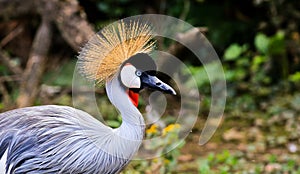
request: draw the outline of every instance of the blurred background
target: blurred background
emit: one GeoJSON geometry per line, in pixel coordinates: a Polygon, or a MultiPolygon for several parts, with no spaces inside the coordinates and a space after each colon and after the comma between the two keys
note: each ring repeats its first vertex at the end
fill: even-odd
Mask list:
{"type": "MultiPolygon", "coordinates": [[[[80,49],[96,31],[108,24],[122,18],[140,14],[153,13],[169,15],[183,20],[198,28],[198,32],[204,34],[214,47],[222,62],[227,82],[227,102],[223,120],[221,125],[208,143],[202,146],[198,146],[199,136],[209,111],[210,101],[210,83],[218,83],[218,79],[209,82],[205,70],[199,61],[190,53],[175,42],[159,42],[158,48],[173,54],[185,63],[196,78],[202,101],[198,120],[192,132],[178,148],[159,158],[131,162],[123,173],[224,173],[300,173],[300,91],[300,1],[292,0],[246,0],[242,1],[234,0],[174,0],[170,1],[164,0],[142,1],[132,0],[0,0],[0,112],[20,107],[49,104],[68,105],[72,106],[72,81],[76,58],[80,49]]],[[[165,128],[155,124],[147,126],[146,137],[151,137],[159,135],[165,136],[167,145],[178,140],[178,130],[181,126],[174,123],[170,107],[165,114],[165,128]]],[[[118,127],[121,122],[117,112],[107,99],[103,87],[99,87],[96,92],[99,108],[108,126],[118,127]]],[[[147,100],[144,96],[140,102],[140,110],[147,110],[147,100]]],[[[153,151],[161,145],[155,144],[147,147],[153,151]]],[[[207,64],[207,68],[215,68],[215,66],[207,64]]]]}

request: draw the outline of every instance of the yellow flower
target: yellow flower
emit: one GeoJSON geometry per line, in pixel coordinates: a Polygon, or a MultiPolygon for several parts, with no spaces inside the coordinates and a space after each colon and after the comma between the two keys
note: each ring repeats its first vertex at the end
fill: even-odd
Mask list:
{"type": "Polygon", "coordinates": [[[169,125],[163,129],[162,134],[163,136],[167,134],[168,132],[172,132],[176,129],[179,129],[180,127],[180,125],[178,124],[171,124],[169,125]]]}
{"type": "Polygon", "coordinates": [[[166,159],[164,159],[164,162],[167,166],[170,162],[170,160],[166,159]]]}
{"type": "Polygon", "coordinates": [[[159,161],[158,158],[156,158],[152,159],[153,162],[156,163],[159,161]]]}
{"type": "Polygon", "coordinates": [[[150,125],[152,126],[148,129],[146,131],[147,134],[154,134],[158,132],[157,129],[158,126],[156,124],[152,124],[154,125],[150,125]]]}

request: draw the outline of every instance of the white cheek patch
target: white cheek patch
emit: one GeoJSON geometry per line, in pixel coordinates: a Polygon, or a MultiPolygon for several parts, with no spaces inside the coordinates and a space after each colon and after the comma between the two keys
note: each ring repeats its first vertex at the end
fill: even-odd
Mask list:
{"type": "Polygon", "coordinates": [[[135,74],[136,70],[136,68],[130,64],[126,64],[122,69],[120,73],[120,77],[122,82],[126,87],[131,88],[140,88],[141,86],[141,82],[139,77],[135,74]]]}

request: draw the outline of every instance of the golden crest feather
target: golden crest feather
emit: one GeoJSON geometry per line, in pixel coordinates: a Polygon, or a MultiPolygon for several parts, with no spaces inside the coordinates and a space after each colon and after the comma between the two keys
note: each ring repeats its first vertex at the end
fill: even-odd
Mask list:
{"type": "Polygon", "coordinates": [[[127,21],[121,20],[104,28],[89,40],[86,45],[82,49],[78,57],[78,66],[80,71],[83,75],[89,79],[94,80],[98,83],[103,83],[108,80],[112,78],[118,71],[123,62],[132,56],[138,53],[149,53],[153,48],[155,42],[150,42],[153,37],[151,26],[144,22],[134,21],[127,21]]]}

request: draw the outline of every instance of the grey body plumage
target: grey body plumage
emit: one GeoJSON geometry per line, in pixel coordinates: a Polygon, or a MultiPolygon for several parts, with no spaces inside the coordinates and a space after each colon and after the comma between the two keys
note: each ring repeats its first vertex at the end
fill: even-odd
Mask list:
{"type": "MultiPolygon", "coordinates": [[[[94,154],[104,153],[84,134],[81,130],[86,129],[86,131],[112,131],[108,129],[104,130],[93,130],[84,126],[83,124],[79,125],[82,117],[90,117],[86,113],[69,107],[55,106],[40,106],[15,110],[1,114],[0,129],[0,148],[1,157],[8,147],[8,156],[6,170],[11,172],[9,173],[100,173],[98,167],[105,163],[105,161],[102,162],[100,157],[94,154]],[[70,118],[80,114],[81,117],[70,118]],[[99,161],[101,165],[96,165],[99,161]]],[[[88,120],[92,118],[84,118],[88,120]]],[[[108,164],[106,168],[110,168],[108,164]]]]}
{"type": "Polygon", "coordinates": [[[107,173],[117,173],[123,169],[128,163],[140,145],[144,132],[144,122],[142,116],[128,98],[126,94],[125,88],[121,87],[117,78],[107,84],[107,94],[115,93],[118,98],[110,98],[113,104],[120,108],[125,108],[120,110],[121,114],[128,114],[120,127],[115,129],[106,126],[85,112],[70,107],[50,105],[17,109],[0,114],[0,159],[3,155],[7,148],[8,150],[6,165],[6,172],[15,174],[22,173],[34,174],[35,173],[70,173],[74,174],[79,173],[103,174],[107,173]]]}

